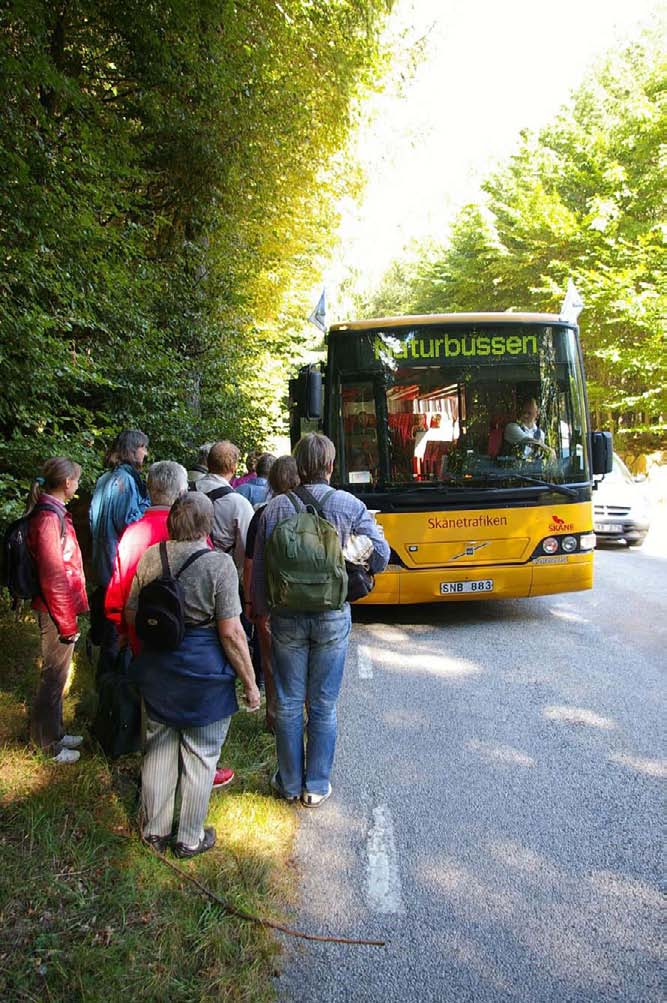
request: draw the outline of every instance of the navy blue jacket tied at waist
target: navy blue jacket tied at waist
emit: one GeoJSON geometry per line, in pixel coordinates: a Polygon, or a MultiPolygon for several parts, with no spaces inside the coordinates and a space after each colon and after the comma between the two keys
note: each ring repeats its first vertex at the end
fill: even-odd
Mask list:
{"type": "Polygon", "coordinates": [[[130,677],[137,685],[144,700],[149,717],[177,729],[192,727],[202,727],[230,716],[238,710],[235,688],[236,675],[225,655],[216,630],[208,627],[187,628],[184,640],[179,648],[173,651],[157,652],[144,648],[130,666],[130,677]]]}

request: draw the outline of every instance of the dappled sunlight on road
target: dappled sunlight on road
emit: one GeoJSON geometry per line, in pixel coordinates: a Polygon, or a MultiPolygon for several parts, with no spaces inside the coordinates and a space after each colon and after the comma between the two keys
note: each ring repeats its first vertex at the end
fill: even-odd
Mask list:
{"type": "Polygon", "coordinates": [[[441,655],[435,655],[427,649],[421,650],[415,650],[413,646],[410,651],[393,651],[378,649],[374,651],[373,656],[374,663],[387,669],[397,669],[403,672],[415,672],[452,678],[476,675],[482,673],[482,667],[475,663],[462,659],[441,655]]]}
{"type": "Polygon", "coordinates": [[[543,711],[543,715],[546,719],[561,722],[565,724],[584,725],[603,730],[613,730],[618,726],[613,720],[601,716],[588,709],[569,706],[546,706],[543,711]]]}
{"type": "Polygon", "coordinates": [[[487,762],[495,764],[502,763],[509,765],[514,765],[532,767],[536,766],[536,760],[530,756],[510,746],[483,742],[476,740],[472,740],[467,743],[467,748],[478,754],[481,759],[487,762]]]}
{"type": "Polygon", "coordinates": [[[626,767],[640,773],[662,779],[667,778],[667,760],[653,759],[637,757],[621,754],[615,754],[610,757],[610,762],[626,767]]]}
{"type": "Polygon", "coordinates": [[[370,624],[365,628],[367,633],[379,641],[390,643],[397,643],[408,642],[410,638],[406,632],[391,625],[385,624],[370,624]]]}
{"type": "Polygon", "coordinates": [[[462,967],[474,972],[488,985],[504,994],[503,999],[511,999],[512,984],[503,972],[498,963],[483,946],[476,942],[470,937],[465,936],[458,929],[454,935],[444,932],[440,934],[438,947],[441,954],[457,963],[462,967]]]}
{"type": "Polygon", "coordinates": [[[591,873],[587,880],[595,891],[609,899],[617,899],[626,901],[630,896],[647,909],[663,910],[664,906],[663,896],[659,889],[637,879],[608,870],[596,870],[591,873]]]}
{"type": "MultiPolygon", "coordinates": [[[[466,866],[449,854],[434,858],[418,868],[417,880],[429,887],[431,896],[442,895],[448,912],[467,928],[501,927],[528,953],[536,969],[582,991],[585,985],[588,992],[613,989],[621,984],[623,968],[624,923],[629,914],[655,908],[661,903],[658,891],[645,883],[611,871],[597,871],[578,874],[575,869],[558,866],[552,859],[514,841],[492,841],[479,847],[480,867],[466,866]],[[599,944],[591,941],[591,927],[603,935],[599,944]],[[617,945],[619,949],[609,954],[604,948],[604,943],[617,945]]],[[[498,933],[491,940],[482,933],[467,953],[474,959],[476,970],[494,972],[495,958],[483,945],[497,941],[498,933]]],[[[637,931],[636,947],[654,957],[658,951],[646,932],[637,931]]]]}
{"type": "MultiPolygon", "coordinates": [[[[404,999],[419,995],[422,965],[435,974],[423,999],[482,1000],[657,1000],[659,941],[655,914],[660,900],[658,785],[667,774],[658,735],[665,623],[663,564],[634,551],[599,553],[596,591],[500,602],[366,609],[355,621],[353,650],[364,652],[350,672],[350,715],[359,711],[355,749],[346,752],[348,769],[366,801],[388,804],[392,813],[406,919],[391,923],[398,965],[406,965],[404,999]]],[[[369,999],[394,998],[391,991],[382,997],[381,973],[369,999]]]]}
{"type": "Polygon", "coordinates": [[[560,869],[548,861],[544,856],[525,846],[513,840],[501,840],[489,845],[489,856],[505,867],[520,872],[528,881],[528,875],[539,878],[540,882],[546,881],[556,886],[560,878],[560,869]]]}
{"type": "Polygon", "coordinates": [[[425,712],[421,713],[415,710],[404,708],[397,708],[389,711],[385,711],[382,715],[383,722],[389,726],[403,728],[427,728],[430,724],[430,712],[425,712]]]}
{"type": "Polygon", "coordinates": [[[565,621],[585,624],[590,622],[590,618],[584,617],[579,614],[574,612],[570,609],[561,607],[554,607],[550,609],[551,615],[557,618],[565,621]]]}

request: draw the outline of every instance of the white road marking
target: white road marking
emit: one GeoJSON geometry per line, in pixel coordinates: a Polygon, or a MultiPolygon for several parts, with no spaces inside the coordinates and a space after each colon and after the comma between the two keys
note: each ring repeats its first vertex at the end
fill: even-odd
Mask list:
{"type": "Polygon", "coordinates": [[[402,913],[403,909],[400,876],[391,815],[386,805],[381,805],[373,809],[373,824],[368,836],[367,845],[368,864],[367,887],[367,898],[370,909],[380,913],[402,913]]]}
{"type": "Polygon", "coordinates": [[[369,649],[365,646],[361,645],[357,649],[357,657],[358,675],[360,679],[373,679],[373,664],[369,649]]]}

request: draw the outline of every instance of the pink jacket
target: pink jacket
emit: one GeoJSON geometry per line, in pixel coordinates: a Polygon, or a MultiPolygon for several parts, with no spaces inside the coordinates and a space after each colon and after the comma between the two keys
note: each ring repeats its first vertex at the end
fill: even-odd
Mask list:
{"type": "Polygon", "coordinates": [[[50,511],[38,511],[30,518],[27,542],[28,548],[36,563],[41,594],[35,597],[32,602],[33,609],[49,613],[56,625],[61,636],[70,636],[78,631],[77,616],[88,611],[88,605],[81,553],[71,518],[63,503],[51,495],[43,494],[40,500],[45,501],[62,511],[63,517],[64,539],[61,533],[61,523],[58,514],[50,511]]]}

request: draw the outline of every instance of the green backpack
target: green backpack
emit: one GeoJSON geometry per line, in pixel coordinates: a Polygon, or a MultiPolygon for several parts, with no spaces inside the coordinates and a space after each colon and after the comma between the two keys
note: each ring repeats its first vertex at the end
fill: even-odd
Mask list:
{"type": "Polygon", "coordinates": [[[301,508],[295,496],[289,491],[288,496],[297,513],[277,524],[266,544],[265,560],[268,603],[270,607],[310,613],[341,609],[346,601],[348,583],[344,557],[336,528],[322,515],[322,505],[334,491],[330,489],[319,504],[305,489],[297,489],[307,508],[301,508]]]}

